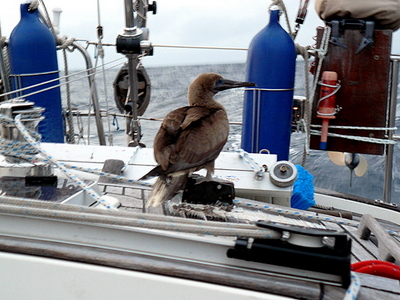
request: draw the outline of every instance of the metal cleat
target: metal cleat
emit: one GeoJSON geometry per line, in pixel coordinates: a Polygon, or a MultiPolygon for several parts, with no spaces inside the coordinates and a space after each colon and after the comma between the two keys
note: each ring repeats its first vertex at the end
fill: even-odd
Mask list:
{"type": "Polygon", "coordinates": [[[356,54],[360,53],[362,50],[368,46],[371,46],[374,42],[373,38],[374,30],[374,22],[372,21],[366,21],[365,24],[365,35],[361,42],[361,43],[359,47],[355,53],[356,54]]]}
{"type": "Polygon", "coordinates": [[[346,49],[347,47],[347,46],[343,44],[340,40],[339,22],[338,20],[333,20],[332,22],[331,20],[332,32],[330,42],[331,43],[335,45],[339,46],[346,49]]]}

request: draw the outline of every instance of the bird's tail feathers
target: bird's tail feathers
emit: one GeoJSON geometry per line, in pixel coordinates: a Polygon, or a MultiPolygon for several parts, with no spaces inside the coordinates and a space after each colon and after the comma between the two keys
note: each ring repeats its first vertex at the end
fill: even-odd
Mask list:
{"type": "Polygon", "coordinates": [[[146,207],[151,207],[149,206],[156,207],[160,205],[160,204],[172,198],[177,194],[179,190],[184,188],[187,180],[187,174],[176,176],[167,176],[169,177],[162,176],[158,177],[154,185],[151,193],[146,203],[146,207]]]}
{"type": "Polygon", "coordinates": [[[160,165],[157,166],[151,170],[146,174],[139,179],[137,180],[143,180],[150,179],[150,178],[162,175],[164,173],[160,165]]]}

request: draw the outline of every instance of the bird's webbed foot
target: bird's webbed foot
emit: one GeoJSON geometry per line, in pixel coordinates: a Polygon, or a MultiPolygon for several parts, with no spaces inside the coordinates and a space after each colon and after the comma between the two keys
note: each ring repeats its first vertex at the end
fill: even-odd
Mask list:
{"type": "Polygon", "coordinates": [[[168,175],[161,175],[159,176],[162,181],[167,185],[170,185],[172,182],[172,176],[168,175]]]}

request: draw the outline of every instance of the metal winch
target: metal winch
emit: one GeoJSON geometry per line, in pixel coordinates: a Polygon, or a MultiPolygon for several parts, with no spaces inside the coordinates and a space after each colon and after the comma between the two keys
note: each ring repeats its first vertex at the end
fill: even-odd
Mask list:
{"type": "Polygon", "coordinates": [[[17,177],[18,178],[41,177],[53,176],[53,169],[50,164],[33,159],[39,152],[27,142],[22,134],[15,124],[14,120],[17,115],[21,115],[21,122],[24,126],[27,132],[38,141],[40,141],[40,135],[37,128],[40,121],[44,118],[42,115],[44,108],[34,106],[34,103],[20,98],[0,103],[0,147],[1,151],[0,160],[0,176],[3,178],[17,177]]]}

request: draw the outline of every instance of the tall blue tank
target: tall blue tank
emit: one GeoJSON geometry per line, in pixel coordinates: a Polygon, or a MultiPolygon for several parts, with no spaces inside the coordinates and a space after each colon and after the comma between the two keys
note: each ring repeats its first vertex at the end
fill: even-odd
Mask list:
{"type": "Polygon", "coordinates": [[[257,153],[264,149],[268,149],[270,153],[278,155],[278,160],[288,160],[290,143],[291,126],[296,59],[296,51],[294,43],[291,37],[279,24],[279,9],[276,5],[271,7],[269,24],[254,37],[249,47],[246,68],[246,81],[257,83],[257,87],[245,91],[243,114],[242,142],[241,147],[248,152],[257,153]]]}
{"type": "MultiPolygon", "coordinates": [[[[39,18],[38,10],[28,11],[29,3],[21,4],[21,20],[13,30],[9,39],[9,51],[11,70],[11,74],[13,89],[17,89],[26,87],[46,81],[59,78],[55,38],[49,29],[39,18]]],[[[35,102],[36,106],[45,108],[44,114],[45,118],[39,125],[39,131],[42,135],[42,141],[60,143],[64,142],[64,134],[60,88],[56,87],[32,96],[27,96],[26,99],[35,102]]],[[[23,91],[15,96],[20,96],[24,95],[59,84],[58,80],[51,83],[23,91]]]]}

